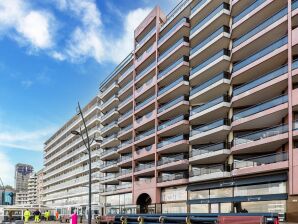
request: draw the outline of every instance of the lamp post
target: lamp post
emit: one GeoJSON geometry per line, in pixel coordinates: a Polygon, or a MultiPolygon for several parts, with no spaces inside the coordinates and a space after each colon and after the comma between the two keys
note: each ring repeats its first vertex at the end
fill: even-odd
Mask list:
{"type": "Polygon", "coordinates": [[[83,113],[80,106],[79,101],[78,104],[77,110],[78,114],[76,115],[80,115],[84,126],[86,135],[86,140],[84,137],[84,133],[82,132],[82,128],[80,124],[80,131],[74,130],[71,131],[71,134],[78,136],[82,136],[81,137],[86,148],[88,154],[89,172],[89,180],[88,189],[89,187],[88,196],[89,200],[88,201],[88,224],[91,224],[92,213],[91,208],[91,195],[92,189],[91,185],[92,181],[91,176],[91,146],[94,141],[100,143],[101,143],[101,140],[98,139],[97,140],[95,135],[91,138],[90,138],[83,113]]]}

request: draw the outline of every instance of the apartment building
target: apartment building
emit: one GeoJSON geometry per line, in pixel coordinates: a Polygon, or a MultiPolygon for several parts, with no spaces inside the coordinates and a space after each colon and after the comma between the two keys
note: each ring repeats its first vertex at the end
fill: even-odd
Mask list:
{"type": "Polygon", "coordinates": [[[36,173],[37,181],[36,190],[37,200],[36,198],[36,203],[39,207],[43,205],[43,169],[42,169],[36,173]]]}
{"type": "Polygon", "coordinates": [[[28,182],[28,196],[27,201],[28,199],[28,204],[36,205],[37,203],[37,177],[36,173],[34,173],[30,175],[28,182]]]}
{"type": "MultiPolygon", "coordinates": [[[[42,176],[43,182],[43,195],[42,199],[43,205],[51,208],[58,209],[60,214],[70,214],[75,208],[81,214],[86,214],[86,209],[88,202],[88,174],[89,170],[88,161],[88,153],[81,137],[70,134],[71,130],[82,131],[84,139],[86,136],[86,132],[81,117],[77,115],[73,117],[65,124],[49,139],[45,142],[44,153],[44,167],[42,176]]],[[[97,95],[81,110],[85,118],[88,131],[90,137],[98,137],[99,135],[100,116],[99,99],[97,95]]],[[[100,189],[99,182],[99,147],[98,143],[94,141],[91,146],[92,172],[92,207],[95,211],[99,210],[99,193],[100,189]]]]}
{"type": "Polygon", "coordinates": [[[15,204],[18,205],[27,205],[28,203],[28,192],[26,191],[18,191],[20,192],[16,192],[15,197],[15,204]]]}
{"type": "Polygon", "coordinates": [[[100,158],[103,162],[99,169],[104,176],[99,183],[104,186],[101,196],[105,197],[106,213],[136,213],[159,212],[167,213],[184,212],[206,213],[253,212],[278,212],[282,217],[286,214],[288,220],[297,220],[298,200],[298,47],[298,0],[183,0],[167,16],[156,6],[134,32],[135,47],[133,51],[100,86],[102,151],[100,158]]]}
{"type": "Polygon", "coordinates": [[[28,189],[28,181],[30,176],[33,172],[33,166],[27,164],[17,163],[15,167],[15,186],[16,192],[23,191],[27,191],[28,189]]]}

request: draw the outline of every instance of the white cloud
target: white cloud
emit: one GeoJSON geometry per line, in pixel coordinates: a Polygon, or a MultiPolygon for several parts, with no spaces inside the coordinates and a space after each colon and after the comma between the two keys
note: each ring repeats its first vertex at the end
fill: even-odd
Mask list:
{"type": "Polygon", "coordinates": [[[27,2],[20,0],[0,0],[0,36],[5,35],[17,41],[22,45],[27,45],[33,49],[37,50],[40,49],[46,49],[52,47],[54,43],[53,37],[55,28],[55,21],[53,16],[49,12],[42,10],[37,10],[33,9],[31,5],[27,2]]]}
{"type": "Polygon", "coordinates": [[[0,176],[2,180],[4,185],[9,185],[14,186],[14,174],[13,176],[14,170],[14,166],[12,162],[10,160],[6,154],[0,151],[0,162],[1,166],[0,171],[0,176]]]}
{"type": "Polygon", "coordinates": [[[66,59],[64,55],[62,53],[55,51],[53,51],[50,55],[55,59],[60,61],[64,61],[66,59]]]}
{"type": "Polygon", "coordinates": [[[0,148],[3,147],[7,147],[19,149],[38,151],[42,151],[43,149],[43,145],[47,138],[52,134],[53,134],[56,129],[54,128],[44,128],[46,129],[34,130],[28,130],[30,131],[24,130],[10,130],[6,129],[0,130],[0,148]]]}
{"type": "Polygon", "coordinates": [[[33,81],[29,80],[25,80],[21,81],[22,86],[26,88],[30,88],[33,84],[33,81]]]}

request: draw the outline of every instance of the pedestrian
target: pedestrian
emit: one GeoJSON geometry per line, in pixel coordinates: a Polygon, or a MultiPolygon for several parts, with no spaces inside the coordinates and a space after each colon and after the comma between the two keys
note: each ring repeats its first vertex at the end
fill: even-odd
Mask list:
{"type": "Polygon", "coordinates": [[[57,210],[55,214],[56,218],[56,222],[57,221],[59,220],[59,214],[57,210]]]}
{"type": "Polygon", "coordinates": [[[40,221],[40,216],[41,214],[39,210],[38,209],[32,214],[34,215],[34,219],[35,223],[41,222],[40,221]]]}
{"type": "Polygon", "coordinates": [[[44,215],[46,221],[49,221],[50,214],[51,213],[47,210],[44,215]]]}
{"type": "Polygon", "coordinates": [[[13,211],[11,209],[8,214],[9,214],[9,222],[12,222],[13,218],[13,211]]]}
{"type": "Polygon", "coordinates": [[[78,217],[76,211],[71,215],[71,224],[77,224],[78,220],[78,217]]]}
{"type": "Polygon", "coordinates": [[[25,221],[26,224],[28,222],[31,215],[30,211],[27,209],[26,209],[24,213],[25,221]]]}

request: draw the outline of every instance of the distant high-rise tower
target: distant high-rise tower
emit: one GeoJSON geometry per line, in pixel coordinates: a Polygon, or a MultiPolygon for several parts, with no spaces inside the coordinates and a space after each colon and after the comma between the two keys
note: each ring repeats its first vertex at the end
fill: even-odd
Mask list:
{"type": "Polygon", "coordinates": [[[15,167],[15,186],[16,192],[25,191],[29,190],[28,189],[28,181],[31,173],[33,173],[33,168],[31,165],[18,163],[15,167]]]}

